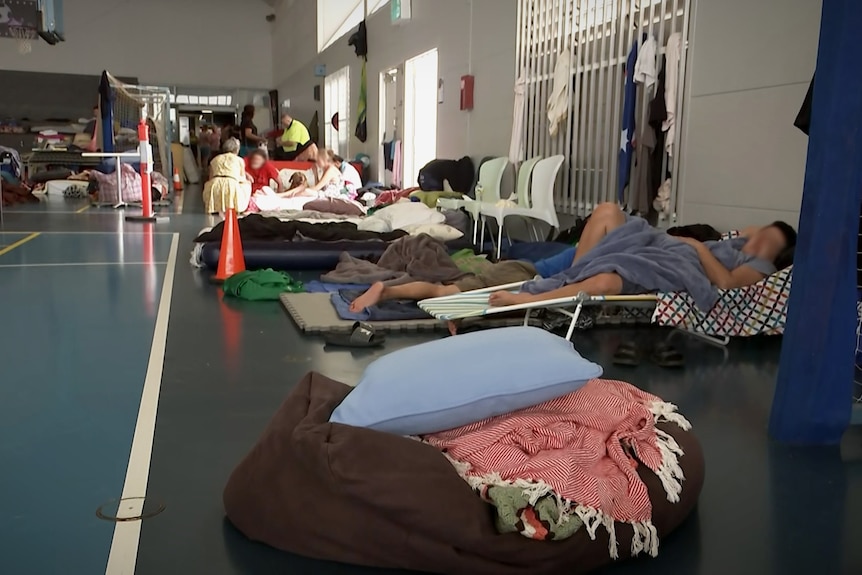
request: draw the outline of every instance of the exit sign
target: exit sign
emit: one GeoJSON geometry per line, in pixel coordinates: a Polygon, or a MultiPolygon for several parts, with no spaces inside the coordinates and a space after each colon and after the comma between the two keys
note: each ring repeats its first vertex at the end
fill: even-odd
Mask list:
{"type": "Polygon", "coordinates": [[[412,13],[412,9],[411,0],[390,0],[391,16],[391,20],[394,25],[411,19],[412,13]]]}

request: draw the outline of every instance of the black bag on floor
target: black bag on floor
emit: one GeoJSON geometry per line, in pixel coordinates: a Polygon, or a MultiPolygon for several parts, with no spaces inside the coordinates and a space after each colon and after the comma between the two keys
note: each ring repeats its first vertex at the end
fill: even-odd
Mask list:
{"type": "Polygon", "coordinates": [[[475,167],[471,158],[467,156],[457,160],[434,159],[419,170],[418,183],[420,188],[425,191],[443,191],[443,181],[447,180],[453,191],[465,194],[471,192],[474,182],[475,167]]]}

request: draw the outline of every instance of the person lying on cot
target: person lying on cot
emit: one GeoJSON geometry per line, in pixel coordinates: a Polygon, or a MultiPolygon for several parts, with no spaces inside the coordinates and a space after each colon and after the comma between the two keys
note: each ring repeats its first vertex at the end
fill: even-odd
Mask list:
{"type": "MultiPolygon", "coordinates": [[[[734,289],[754,284],[776,271],[775,263],[781,255],[795,246],[796,232],[790,225],[779,221],[767,226],[746,230],[743,236],[730,240],[703,243],[690,238],[673,237],[642,222],[643,226],[636,225],[638,234],[635,241],[676,252],[684,263],[688,260],[714,286],[721,289],[734,289]],[[681,244],[686,244],[693,249],[697,259],[693,259],[681,244]]],[[[642,294],[660,290],[656,287],[637,285],[613,270],[580,277],[571,273],[591,262],[587,256],[603,243],[610,233],[636,218],[626,215],[617,204],[607,203],[598,206],[584,228],[574,257],[566,269],[558,269],[549,278],[524,284],[520,292],[500,291],[489,294],[490,306],[507,306],[576,296],[582,292],[592,296],[642,294]]],[[[378,282],[351,303],[351,311],[359,312],[382,301],[395,299],[418,300],[457,294],[466,291],[531,280],[536,276],[536,270],[549,267],[540,262],[534,265],[524,261],[504,261],[493,265],[483,274],[470,276],[449,285],[416,282],[392,286],[378,282]]]]}

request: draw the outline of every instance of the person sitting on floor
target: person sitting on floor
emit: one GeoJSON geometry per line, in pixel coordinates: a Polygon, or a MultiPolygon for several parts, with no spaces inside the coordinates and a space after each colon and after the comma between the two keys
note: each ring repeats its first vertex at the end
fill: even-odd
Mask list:
{"type": "Polygon", "coordinates": [[[295,119],[289,114],[283,114],[282,119],[284,129],[280,137],[276,139],[276,158],[280,160],[293,161],[315,161],[318,153],[318,149],[315,143],[311,139],[308,129],[303,123],[295,119]]]}
{"type": "Polygon", "coordinates": [[[6,172],[0,171],[0,177],[3,177],[0,181],[0,200],[3,206],[10,206],[23,203],[38,203],[39,199],[33,195],[31,188],[20,181],[11,174],[6,172]]]}
{"type": "Polygon", "coordinates": [[[266,151],[259,148],[251,151],[245,159],[246,172],[251,181],[253,194],[260,192],[269,193],[276,191],[280,192],[285,191],[279,179],[279,171],[269,159],[266,151]],[[276,188],[272,188],[272,182],[275,182],[276,188]]]}
{"type": "MultiPolygon", "coordinates": [[[[636,229],[643,244],[653,242],[658,249],[676,250],[686,244],[695,252],[701,272],[713,286],[722,289],[732,289],[754,284],[776,271],[775,263],[782,254],[795,246],[796,232],[789,224],[778,221],[764,227],[748,230],[744,236],[730,240],[702,243],[694,239],[669,236],[662,231],[648,226],[645,221],[625,214],[617,204],[605,203],[596,208],[583,231],[573,260],[567,269],[560,269],[548,279],[531,282],[542,262],[533,265],[522,261],[505,261],[495,264],[485,273],[468,277],[449,285],[416,282],[392,286],[378,282],[351,303],[351,311],[359,312],[382,301],[395,299],[418,300],[443,296],[510,283],[527,281],[518,293],[499,291],[489,294],[490,306],[508,306],[576,296],[582,292],[592,296],[641,294],[656,290],[637,285],[626,279],[617,271],[607,271],[579,277],[590,260],[589,255],[606,240],[611,233],[630,221],[636,220],[644,224],[636,229]]],[[[688,257],[692,253],[686,252],[678,255],[688,257]]]]}
{"type": "Polygon", "coordinates": [[[329,148],[318,150],[316,166],[317,183],[308,189],[317,192],[318,197],[343,198],[353,199],[356,195],[356,189],[353,184],[347,181],[336,159],[337,157],[333,151],[329,148]]]}
{"type": "Polygon", "coordinates": [[[230,138],[224,144],[223,153],[214,157],[211,162],[210,169],[210,178],[204,186],[203,199],[206,213],[223,213],[230,209],[234,209],[238,213],[243,213],[248,209],[252,188],[251,180],[246,173],[246,163],[239,157],[240,143],[236,138],[230,138]]]}

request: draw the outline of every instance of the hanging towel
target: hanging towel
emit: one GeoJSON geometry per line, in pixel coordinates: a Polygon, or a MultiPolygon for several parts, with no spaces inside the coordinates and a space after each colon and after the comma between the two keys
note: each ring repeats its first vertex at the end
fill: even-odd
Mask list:
{"type": "Polygon", "coordinates": [[[666,67],[665,100],[667,117],[662,126],[662,130],[666,133],[665,148],[669,156],[673,156],[676,127],[676,113],[677,95],[679,88],[679,75],[682,47],[682,37],[680,33],[674,33],[669,37],[666,48],[666,67]]]}
{"type": "Polygon", "coordinates": [[[357,108],[357,122],[355,130],[355,135],[358,140],[363,143],[367,141],[367,85],[366,62],[363,58],[362,64],[359,96],[357,108]]]}
{"type": "Polygon", "coordinates": [[[618,200],[621,205],[625,203],[625,189],[629,182],[632,161],[633,147],[632,142],[635,132],[635,114],[637,95],[637,89],[634,79],[635,66],[638,56],[638,40],[633,43],[627,59],[625,71],[626,76],[622,122],[622,129],[620,137],[618,187],[618,200]]]}
{"type": "Polygon", "coordinates": [[[512,163],[516,165],[524,158],[524,144],[523,140],[524,132],[525,98],[526,82],[522,73],[515,84],[514,91],[515,95],[511,138],[509,154],[509,158],[512,163]]]}
{"type": "Polygon", "coordinates": [[[656,82],[657,76],[656,56],[657,44],[656,40],[651,35],[640,48],[639,53],[634,70],[634,81],[644,85],[648,92],[656,82]]]}
{"type": "Polygon", "coordinates": [[[569,106],[568,93],[568,84],[570,73],[570,55],[567,49],[563,49],[558,56],[554,71],[553,82],[553,88],[547,104],[547,109],[549,125],[549,132],[552,137],[556,136],[560,124],[567,118],[569,106]]]}
{"type": "Polygon", "coordinates": [[[302,283],[295,280],[287,274],[270,269],[246,271],[235,274],[226,279],[223,285],[224,293],[241,299],[252,301],[277,301],[281,293],[299,293],[304,291],[302,283]]]}

